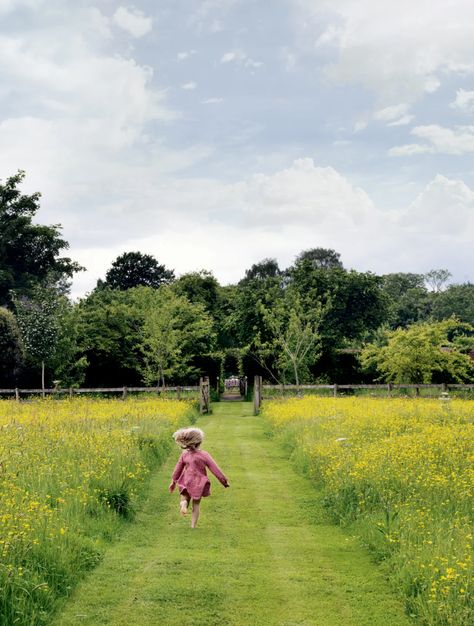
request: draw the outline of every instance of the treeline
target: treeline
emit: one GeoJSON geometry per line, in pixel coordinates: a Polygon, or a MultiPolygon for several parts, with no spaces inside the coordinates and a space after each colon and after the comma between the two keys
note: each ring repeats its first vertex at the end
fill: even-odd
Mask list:
{"type": "Polygon", "coordinates": [[[450,284],[448,270],[432,270],[426,274],[394,273],[381,276],[346,269],[335,250],[316,248],[301,252],[290,267],[281,269],[275,259],[265,259],[249,268],[238,284],[222,286],[208,270],[176,276],[173,270],[160,264],[153,256],[132,251],[119,256],[92,292],[76,303],[69,298],[69,286],[74,273],[84,269],[62,253],[69,248],[58,226],[35,225],[33,219],[39,208],[40,194],[24,195],[19,189],[25,173],[20,172],[0,186],[0,387],[52,385],[62,386],[161,385],[194,382],[202,373],[209,374],[213,382],[229,374],[261,374],[271,382],[367,382],[375,380],[398,382],[462,382],[472,380],[474,372],[474,284],[450,284]]]}

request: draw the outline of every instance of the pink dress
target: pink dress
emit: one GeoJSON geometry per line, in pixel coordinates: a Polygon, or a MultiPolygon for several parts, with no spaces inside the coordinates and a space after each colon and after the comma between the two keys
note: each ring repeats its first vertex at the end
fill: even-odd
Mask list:
{"type": "Polygon", "coordinates": [[[227,479],[209,453],[202,450],[185,450],[181,455],[177,463],[172,476],[173,483],[177,483],[181,494],[190,496],[193,499],[199,499],[210,495],[210,482],[206,470],[206,466],[226,488],[229,485],[227,479]]]}

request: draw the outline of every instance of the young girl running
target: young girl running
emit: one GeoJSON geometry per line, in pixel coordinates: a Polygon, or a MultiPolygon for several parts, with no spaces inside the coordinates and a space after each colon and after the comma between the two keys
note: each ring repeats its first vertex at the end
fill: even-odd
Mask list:
{"type": "Polygon", "coordinates": [[[201,497],[210,496],[210,482],[207,476],[206,467],[214,474],[224,487],[229,487],[228,481],[209,453],[199,449],[204,437],[203,431],[198,428],[184,428],[174,432],[173,437],[178,445],[184,450],[179,459],[172,475],[172,481],[169,487],[170,494],[174,491],[177,483],[180,494],[180,511],[183,516],[187,514],[189,504],[192,499],[192,511],[191,528],[195,528],[199,517],[201,497]]]}

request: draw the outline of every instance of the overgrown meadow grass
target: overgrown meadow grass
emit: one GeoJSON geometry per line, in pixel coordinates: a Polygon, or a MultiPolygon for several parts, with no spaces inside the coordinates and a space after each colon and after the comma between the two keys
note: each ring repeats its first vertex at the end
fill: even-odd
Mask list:
{"type": "Polygon", "coordinates": [[[132,517],[144,481],[151,469],[163,462],[171,449],[171,434],[176,427],[194,419],[195,411],[192,402],[161,399],[102,400],[81,398],[61,401],[39,400],[28,402],[0,401],[0,624],[26,626],[46,623],[58,597],[67,594],[84,572],[99,561],[106,545],[116,534],[124,520],[132,517]]]}
{"type": "Polygon", "coordinates": [[[323,489],[324,502],[336,521],[350,525],[379,559],[386,562],[393,581],[404,595],[409,613],[425,624],[466,626],[474,623],[473,519],[474,515],[474,402],[454,399],[417,399],[326,398],[313,396],[265,402],[262,413],[270,423],[274,433],[279,435],[290,448],[295,461],[323,489]]]}

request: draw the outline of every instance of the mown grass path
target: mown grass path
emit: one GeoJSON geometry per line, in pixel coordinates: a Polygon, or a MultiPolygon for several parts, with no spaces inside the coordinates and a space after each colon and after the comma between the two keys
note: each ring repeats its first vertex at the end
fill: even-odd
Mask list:
{"type": "Polygon", "coordinates": [[[208,435],[204,448],[212,454],[229,478],[231,487],[225,491],[213,478],[212,497],[202,500],[200,526],[195,530],[189,529],[189,520],[178,516],[178,496],[166,493],[170,475],[179,450],[152,479],[149,497],[134,523],[108,551],[103,562],[83,581],[54,622],[55,626],[333,626],[403,626],[409,624],[401,605],[390,592],[381,572],[352,538],[322,520],[316,493],[308,480],[296,474],[280,448],[266,437],[262,420],[251,416],[251,403],[220,403],[213,406],[215,414],[198,422],[208,435]]]}

